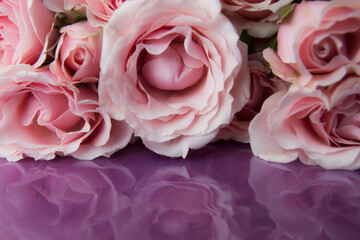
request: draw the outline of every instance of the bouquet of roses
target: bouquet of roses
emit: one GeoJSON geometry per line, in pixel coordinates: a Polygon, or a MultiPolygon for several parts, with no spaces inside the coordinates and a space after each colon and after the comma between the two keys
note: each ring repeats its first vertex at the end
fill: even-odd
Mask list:
{"type": "Polygon", "coordinates": [[[93,159],[99,156],[109,156],[140,138],[146,147],[159,154],[174,157],[185,157],[190,149],[198,149],[211,142],[221,139],[231,139],[250,144],[255,155],[270,161],[289,162],[298,158],[306,164],[317,164],[327,168],[360,168],[360,110],[360,9],[359,1],[345,0],[301,2],[289,0],[114,0],[5,0],[0,2],[1,63],[0,70],[0,156],[14,161],[27,157],[49,160],[57,155],[74,157],[80,159],[93,159]]]}

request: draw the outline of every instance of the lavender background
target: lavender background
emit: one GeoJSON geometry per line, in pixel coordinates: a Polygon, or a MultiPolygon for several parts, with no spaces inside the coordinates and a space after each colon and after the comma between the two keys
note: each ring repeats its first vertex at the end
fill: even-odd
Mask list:
{"type": "Polygon", "coordinates": [[[133,144],[110,158],[99,158],[93,161],[80,161],[70,158],[58,158],[53,161],[34,161],[28,158],[14,164],[0,159],[0,240],[119,240],[170,240],[283,239],[358,239],[360,223],[360,171],[327,171],[317,167],[305,166],[298,162],[287,164],[268,163],[253,156],[248,145],[235,142],[220,141],[209,145],[199,150],[191,152],[186,160],[179,158],[173,159],[158,155],[148,150],[140,143],[133,144]]]}

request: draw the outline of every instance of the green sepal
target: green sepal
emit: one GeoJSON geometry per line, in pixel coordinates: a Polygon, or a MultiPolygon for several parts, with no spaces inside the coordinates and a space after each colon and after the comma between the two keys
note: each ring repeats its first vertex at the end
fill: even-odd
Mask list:
{"type": "Polygon", "coordinates": [[[270,39],[267,45],[269,47],[275,51],[276,53],[277,51],[277,47],[278,43],[277,39],[277,35],[276,35],[270,39]]]}
{"type": "Polygon", "coordinates": [[[86,14],[80,13],[82,12],[75,10],[73,7],[72,12],[74,17],[74,21],[75,23],[78,22],[82,21],[87,20],[87,18],[86,14]]]}
{"type": "Polygon", "coordinates": [[[72,24],[70,20],[64,12],[60,12],[56,14],[55,18],[55,22],[54,27],[59,30],[63,27],[67,25],[68,25],[72,24]]]}
{"type": "Polygon", "coordinates": [[[279,24],[284,21],[285,18],[292,12],[294,8],[297,4],[295,3],[291,3],[293,4],[290,4],[284,7],[280,10],[279,15],[277,22],[279,24]]]}
{"type": "Polygon", "coordinates": [[[248,34],[246,30],[243,30],[240,36],[240,41],[241,41],[247,44],[248,46],[248,52],[250,53],[252,51],[253,45],[253,38],[248,34]]]}

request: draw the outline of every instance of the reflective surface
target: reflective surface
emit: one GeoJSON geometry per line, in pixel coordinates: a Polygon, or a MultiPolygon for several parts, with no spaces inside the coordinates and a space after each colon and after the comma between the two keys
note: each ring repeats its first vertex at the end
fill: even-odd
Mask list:
{"type": "Polygon", "coordinates": [[[283,164],[268,163],[253,156],[248,145],[234,142],[217,142],[209,145],[200,150],[191,152],[186,160],[180,159],[170,159],[151,152],[139,143],[130,146],[108,159],[102,158],[92,161],[79,161],[68,158],[60,158],[48,162],[25,160],[13,164],[0,159],[0,240],[78,240],[99,239],[110,240],[114,239],[135,240],[174,240],[277,239],[358,239],[360,224],[360,171],[327,171],[317,167],[308,167],[299,163],[283,164]]]}

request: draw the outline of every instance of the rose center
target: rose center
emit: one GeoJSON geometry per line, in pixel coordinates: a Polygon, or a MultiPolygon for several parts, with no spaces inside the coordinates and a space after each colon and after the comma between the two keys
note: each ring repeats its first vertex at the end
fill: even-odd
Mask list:
{"type": "Polygon", "coordinates": [[[202,78],[204,70],[204,64],[199,60],[189,55],[182,44],[175,43],[171,43],[167,49],[161,53],[157,55],[146,53],[144,59],[144,63],[142,69],[142,73],[145,80],[154,87],[164,90],[180,90],[185,89],[194,85],[202,78]]]}
{"type": "Polygon", "coordinates": [[[80,52],[76,52],[74,55],[74,62],[78,64],[78,65],[82,65],[84,60],[84,58],[80,52]]]}
{"type": "Polygon", "coordinates": [[[314,52],[318,58],[325,62],[329,62],[330,61],[337,55],[339,51],[338,46],[341,42],[341,40],[339,39],[328,38],[321,40],[319,43],[314,45],[314,52]],[[339,42],[338,44],[335,42],[339,42]]]}
{"type": "Polygon", "coordinates": [[[65,61],[66,64],[71,70],[76,71],[80,69],[84,62],[86,57],[86,53],[85,49],[81,48],[79,49],[77,49],[70,52],[69,56],[65,61]]]}

